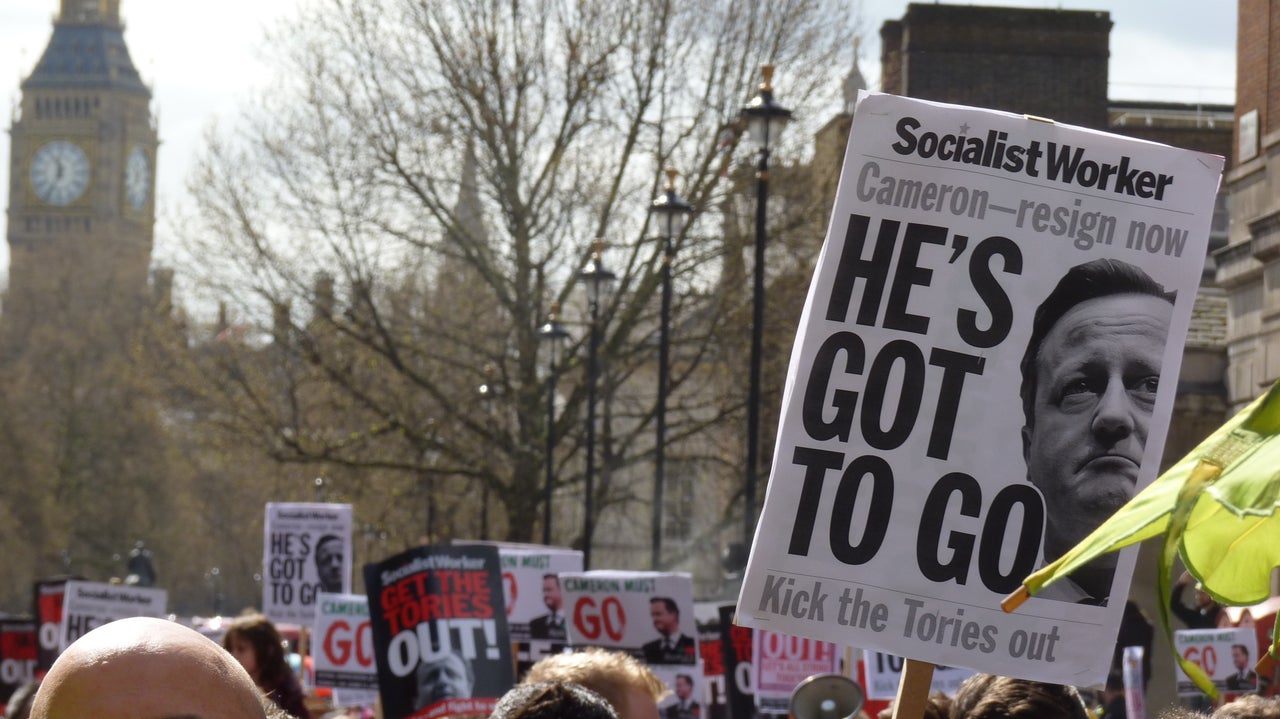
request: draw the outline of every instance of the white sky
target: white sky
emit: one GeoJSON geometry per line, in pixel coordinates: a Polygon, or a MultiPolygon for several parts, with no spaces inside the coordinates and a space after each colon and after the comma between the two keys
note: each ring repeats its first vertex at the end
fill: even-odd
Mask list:
{"type": "MultiPolygon", "coordinates": [[[[188,203],[185,182],[206,126],[216,117],[223,124],[234,122],[238,109],[268,72],[257,50],[265,29],[277,18],[295,12],[296,0],[220,0],[208,3],[185,0],[121,0],[121,12],[126,24],[125,37],[135,64],[153,91],[153,114],[158,115],[161,143],[158,160],[156,256],[162,262],[172,255],[175,232],[168,220],[174,209],[188,203]]],[[[1236,4],[1201,0],[1020,0],[985,0],[982,5],[1099,10],[1110,11],[1112,22],[1109,96],[1114,99],[1223,103],[1234,102],[1236,4]]],[[[0,107],[12,108],[18,99],[20,80],[30,73],[47,44],[59,0],[0,0],[0,107]]],[[[906,0],[862,0],[862,42],[860,68],[874,90],[879,83],[879,28],[886,19],[903,17],[906,0]]],[[[0,137],[0,185],[8,202],[9,140],[0,137]]],[[[7,243],[0,243],[0,269],[8,265],[7,243]]],[[[778,86],[785,87],[785,69],[779,68],[778,86]]],[[[11,121],[7,114],[2,125],[7,130],[11,121]]]]}

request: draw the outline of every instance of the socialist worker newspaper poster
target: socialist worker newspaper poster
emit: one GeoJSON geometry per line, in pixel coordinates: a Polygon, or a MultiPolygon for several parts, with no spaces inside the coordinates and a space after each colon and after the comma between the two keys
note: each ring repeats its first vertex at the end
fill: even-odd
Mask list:
{"type": "MultiPolygon", "coordinates": [[[[1266,652],[1266,646],[1259,647],[1258,637],[1254,627],[1179,630],[1174,633],[1174,651],[1201,668],[1211,680],[1220,693],[1227,695],[1236,695],[1260,692],[1263,688],[1254,669],[1260,652],[1266,652]]],[[[1197,696],[1201,693],[1188,676],[1175,664],[1176,685],[1179,696],[1197,696]]]]}
{"type": "Polygon", "coordinates": [[[378,687],[371,626],[367,596],[351,594],[331,594],[321,592],[316,601],[316,620],[312,631],[311,650],[316,686],[334,689],[333,704],[339,707],[363,706],[372,707],[376,701],[378,687]]]}
{"type": "Polygon", "coordinates": [[[43,673],[49,670],[60,652],[59,632],[62,622],[67,576],[37,580],[33,586],[35,616],[37,627],[37,672],[43,673]]]}
{"type": "MultiPolygon", "coordinates": [[[[866,698],[870,700],[892,700],[896,697],[905,663],[903,658],[880,652],[863,650],[863,658],[866,674],[866,698]]],[[[930,693],[937,691],[949,696],[954,696],[965,679],[975,674],[973,670],[943,666],[935,666],[929,689],[930,693]]]]}
{"type": "Polygon", "coordinates": [[[501,565],[508,624],[516,657],[518,676],[523,676],[533,664],[544,656],[561,653],[568,646],[567,631],[567,612],[559,577],[560,572],[581,572],[583,567],[583,556],[580,550],[529,544],[454,541],[455,547],[489,543],[498,548],[501,565]]]}
{"type": "Polygon", "coordinates": [[[1050,682],[1087,685],[1104,681],[1114,641],[1137,549],[1109,556],[1047,589],[1011,615],[998,605],[1027,575],[1075,545],[1156,475],[1175,394],[1183,344],[1203,267],[1222,158],[1015,115],[865,93],[856,108],[836,201],[791,355],[769,485],[738,604],[740,620],[759,628],[822,639],[939,664],[1050,682]]]}
{"type": "Polygon", "coordinates": [[[755,704],[753,684],[754,680],[752,665],[754,630],[734,622],[736,605],[729,604],[719,607],[721,635],[722,658],[729,711],[732,717],[749,717],[755,712],[755,704]]]}
{"type": "Polygon", "coordinates": [[[352,506],[348,504],[310,503],[267,503],[265,510],[263,557],[263,613],[274,621],[312,625],[315,620],[317,598],[320,592],[351,593],[352,559],[352,506]]]}
{"type": "Polygon", "coordinates": [[[0,619],[0,706],[7,705],[9,699],[18,688],[34,679],[37,659],[36,623],[30,619],[0,619]]]}
{"type": "Polygon", "coordinates": [[[167,613],[167,591],[163,589],[73,580],[67,583],[63,605],[62,620],[59,632],[60,653],[74,641],[93,629],[114,620],[133,617],[164,617],[167,613]]]}
{"type": "Polygon", "coordinates": [[[363,566],[383,714],[387,719],[422,719],[461,714],[489,714],[498,700],[514,683],[514,666],[504,601],[498,550],[492,546],[425,546],[411,549],[380,562],[363,566]]]}
{"type": "Polygon", "coordinates": [[[691,578],[689,574],[614,570],[595,570],[586,572],[560,574],[566,606],[570,607],[569,642],[574,647],[600,647],[624,651],[645,662],[672,692],[658,707],[665,712],[676,703],[679,691],[699,698],[703,691],[699,661],[697,635],[691,578]]]}
{"type": "Polygon", "coordinates": [[[792,693],[799,684],[811,675],[835,673],[839,671],[839,658],[836,645],[829,642],[762,630],[756,632],[754,644],[753,666],[755,673],[755,698],[757,709],[766,714],[789,714],[792,693]]]}
{"type": "Polygon", "coordinates": [[[702,664],[702,675],[703,685],[700,719],[728,719],[728,705],[724,675],[723,648],[721,639],[720,604],[711,602],[695,602],[695,618],[700,659],[702,664]]]}

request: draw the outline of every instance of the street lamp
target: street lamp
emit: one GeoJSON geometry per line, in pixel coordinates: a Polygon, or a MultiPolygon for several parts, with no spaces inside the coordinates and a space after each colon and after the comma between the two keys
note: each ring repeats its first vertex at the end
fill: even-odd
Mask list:
{"type": "Polygon", "coordinates": [[[678,195],[675,189],[676,168],[668,168],[666,172],[668,180],[663,193],[651,203],[650,211],[657,219],[664,244],[664,253],[662,263],[662,285],[659,345],[658,386],[656,417],[655,471],[653,496],[652,545],[651,567],[656,570],[661,564],[662,521],[665,468],[666,405],[669,380],[669,332],[671,301],[671,268],[675,255],[674,238],[680,234],[687,218],[694,210],[693,206],[678,195]]]}
{"type": "MultiPolygon", "coordinates": [[[[490,421],[494,421],[495,409],[495,401],[501,392],[501,388],[496,384],[498,369],[493,363],[487,363],[483,369],[487,380],[477,388],[477,394],[481,404],[490,421]]],[[[488,541],[488,482],[481,482],[481,517],[480,538],[488,541]]]]}
{"type": "Polygon", "coordinates": [[[554,472],[554,462],[555,434],[554,430],[557,371],[561,352],[570,335],[558,318],[560,309],[559,303],[552,303],[547,321],[536,330],[540,340],[546,344],[548,350],[546,441],[543,522],[543,545],[551,545],[552,503],[554,472]]]}
{"type": "Polygon", "coordinates": [[[762,342],[764,315],[766,219],[768,184],[768,168],[771,142],[775,141],[791,118],[792,112],[774,102],[771,82],[774,69],[773,65],[762,65],[763,80],[757,93],[741,111],[751,141],[758,147],[759,153],[756,176],[757,184],[757,198],[753,278],[753,304],[748,409],[746,476],[744,491],[744,524],[743,541],[749,547],[753,537],[755,520],[755,500],[758,470],[762,342]]]}
{"type": "Polygon", "coordinates": [[[604,244],[601,239],[594,243],[592,254],[586,265],[578,274],[578,279],[587,283],[588,289],[590,330],[587,387],[586,463],[583,539],[583,569],[590,569],[592,535],[593,531],[595,429],[596,388],[598,372],[598,349],[600,340],[599,319],[599,301],[617,275],[605,267],[601,255],[604,244]]]}

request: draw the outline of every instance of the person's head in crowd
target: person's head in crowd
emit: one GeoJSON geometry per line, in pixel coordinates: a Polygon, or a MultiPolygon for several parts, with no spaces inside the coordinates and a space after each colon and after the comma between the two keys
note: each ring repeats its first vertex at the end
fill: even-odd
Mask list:
{"type": "Polygon", "coordinates": [[[440,701],[457,698],[468,698],[472,696],[475,680],[474,669],[471,662],[455,649],[444,653],[432,661],[424,660],[419,663],[416,670],[417,696],[415,700],[415,709],[422,709],[440,701]]]}
{"type": "Polygon", "coordinates": [[[674,600],[668,597],[653,597],[650,601],[650,613],[654,628],[665,637],[677,636],[680,632],[680,614],[678,606],[674,600]]]}
{"type": "Polygon", "coordinates": [[[1280,719],[1280,698],[1274,697],[1265,697],[1255,694],[1248,694],[1240,697],[1217,708],[1211,715],[1211,719],[1280,719]]]}
{"type": "MultiPolygon", "coordinates": [[[[1075,266],[1065,274],[1035,312],[1031,336],[1021,363],[1022,381],[1020,392],[1024,411],[1022,442],[1028,477],[1044,497],[1046,505],[1045,558],[1052,561],[1085,537],[1134,495],[1157,390],[1164,349],[1172,317],[1174,296],[1137,266],[1111,259],[1099,259],[1075,266]]],[[[1110,554],[1096,567],[1107,570],[1107,590],[1116,555],[1110,554]]]]}
{"type": "Polygon", "coordinates": [[[5,719],[26,719],[30,716],[32,705],[36,692],[40,685],[40,679],[34,679],[20,685],[11,695],[6,705],[5,719]]]}
{"type": "Polygon", "coordinates": [[[688,674],[680,673],[675,676],[675,694],[680,701],[688,700],[692,696],[693,690],[693,682],[692,677],[688,674]]]}
{"type": "Polygon", "coordinates": [[[197,717],[201,719],[269,719],[261,693],[244,669],[218,645],[196,631],[167,620],[152,618],[135,618],[116,620],[90,631],[69,646],[55,662],[38,689],[31,712],[32,719],[159,719],[166,717],[197,717]]]}
{"type": "Polygon", "coordinates": [[[265,616],[259,613],[251,612],[241,615],[232,621],[222,639],[222,645],[244,668],[256,684],[272,703],[298,719],[310,719],[310,713],[306,705],[304,692],[287,659],[285,643],[276,626],[265,616]]]}
{"type": "MultiPolygon", "coordinates": [[[[951,706],[951,699],[946,694],[935,690],[928,695],[925,705],[922,719],[948,719],[951,706]]],[[[892,701],[889,706],[877,713],[877,719],[893,719],[894,705],[892,701]]],[[[859,716],[866,716],[860,710],[859,716]]]]}
{"type": "Polygon", "coordinates": [[[259,687],[268,690],[276,684],[283,675],[291,674],[285,651],[284,641],[275,625],[264,615],[257,613],[248,613],[234,619],[222,638],[222,645],[244,668],[259,687]]]}
{"type": "Polygon", "coordinates": [[[618,715],[607,700],[597,693],[581,685],[567,682],[544,682],[518,685],[507,692],[499,701],[488,719],[618,719],[618,715]]]}
{"type": "Polygon", "coordinates": [[[1249,659],[1249,650],[1244,644],[1233,644],[1231,648],[1232,658],[1233,664],[1238,671],[1244,671],[1249,668],[1250,664],[1249,659]]]}
{"type": "Polygon", "coordinates": [[[325,535],[320,538],[315,547],[314,556],[319,581],[324,591],[334,593],[342,591],[343,583],[344,545],[342,538],[336,535],[325,535]]]}
{"type": "Polygon", "coordinates": [[[1091,719],[1079,693],[1074,687],[1026,680],[988,674],[976,674],[963,682],[954,696],[950,710],[950,719],[1091,719]]]}
{"type": "Polygon", "coordinates": [[[667,692],[665,685],[648,667],[628,654],[600,649],[589,649],[585,651],[547,656],[535,663],[522,682],[526,684],[545,682],[568,682],[582,685],[604,697],[616,711],[620,719],[659,719],[657,703],[667,692]]]}
{"type": "Polygon", "coordinates": [[[554,574],[544,574],[542,580],[542,596],[544,603],[548,610],[554,613],[558,612],[562,609],[563,603],[562,591],[558,575],[554,574]]]}
{"type": "Polygon", "coordinates": [[[1203,712],[1198,711],[1192,708],[1174,705],[1160,710],[1156,717],[1159,719],[1209,719],[1209,715],[1203,712]]]}

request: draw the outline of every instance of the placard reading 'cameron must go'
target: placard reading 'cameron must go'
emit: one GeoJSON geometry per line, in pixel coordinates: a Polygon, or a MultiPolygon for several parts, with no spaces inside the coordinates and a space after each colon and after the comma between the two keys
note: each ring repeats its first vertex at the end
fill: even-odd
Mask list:
{"type": "Polygon", "coordinates": [[[645,662],[673,693],[659,704],[664,714],[677,702],[677,697],[699,697],[703,693],[691,577],[687,574],[609,570],[561,573],[559,577],[569,615],[568,634],[570,643],[574,648],[595,646],[624,651],[645,662]]]}
{"type": "Polygon", "coordinates": [[[1203,266],[1222,158],[999,112],[866,93],[857,106],[833,214],[791,355],[771,478],[738,605],[740,620],[752,626],[858,646],[950,666],[1059,683],[1102,683],[1115,636],[1137,549],[1111,555],[1050,587],[1014,614],[1004,615],[998,604],[1025,576],[1075,545],[1156,475],[1176,389],[1182,347],[1203,266]]]}

